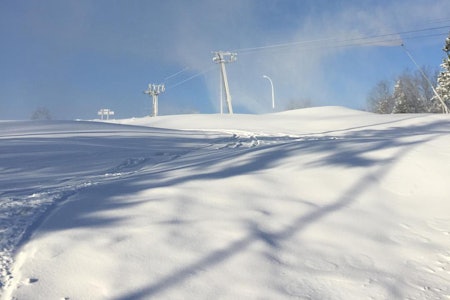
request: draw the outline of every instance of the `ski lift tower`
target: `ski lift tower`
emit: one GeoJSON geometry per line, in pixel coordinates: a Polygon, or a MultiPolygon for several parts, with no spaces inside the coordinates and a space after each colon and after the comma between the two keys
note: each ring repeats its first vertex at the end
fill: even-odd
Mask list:
{"type": "Polygon", "coordinates": [[[228,82],[226,70],[225,65],[225,63],[230,63],[236,61],[237,57],[237,53],[218,51],[212,53],[214,53],[213,61],[216,63],[220,64],[222,81],[225,91],[227,106],[229,114],[233,114],[232,104],[231,99],[228,82]]]}
{"type": "Polygon", "coordinates": [[[156,117],[158,114],[158,95],[166,90],[164,84],[157,84],[159,85],[154,84],[150,84],[149,83],[148,88],[144,93],[150,95],[148,96],[152,96],[153,104],[153,115],[151,116],[156,117]]]}
{"type": "Polygon", "coordinates": [[[101,109],[98,111],[98,115],[101,116],[101,120],[104,120],[104,116],[106,116],[106,120],[109,120],[109,116],[112,115],[114,115],[114,111],[113,111],[109,109],[101,109]]]}

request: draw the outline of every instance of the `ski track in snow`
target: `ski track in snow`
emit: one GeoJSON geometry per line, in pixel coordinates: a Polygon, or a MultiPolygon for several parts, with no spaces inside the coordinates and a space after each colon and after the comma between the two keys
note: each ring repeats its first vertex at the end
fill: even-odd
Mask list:
{"type": "MultiPolygon", "coordinates": [[[[1,195],[0,212],[3,212],[0,221],[0,286],[7,287],[12,277],[11,272],[11,267],[13,263],[13,256],[17,247],[27,240],[32,233],[53,209],[78,192],[87,187],[100,184],[138,172],[140,167],[159,164],[173,160],[185,154],[185,151],[177,154],[160,152],[150,157],[136,157],[128,158],[118,165],[110,168],[102,174],[70,179],[57,184],[50,182],[48,187],[40,189],[31,189],[31,194],[26,192],[23,196],[21,191],[6,191],[1,195]]],[[[231,130],[220,130],[221,134],[226,137],[207,147],[220,150],[229,149],[250,148],[265,145],[293,142],[315,141],[336,139],[336,137],[320,136],[298,136],[279,134],[281,135],[269,135],[245,131],[231,130]]]]}
{"type": "Polygon", "coordinates": [[[90,186],[100,184],[130,175],[138,171],[140,167],[149,163],[154,165],[171,160],[175,159],[180,155],[161,153],[154,157],[148,158],[140,157],[127,159],[117,166],[113,167],[100,175],[87,176],[83,178],[74,178],[55,185],[51,183],[49,187],[33,190],[32,194],[19,195],[23,193],[19,192],[17,196],[8,196],[8,194],[14,194],[16,191],[9,191],[5,192],[1,195],[0,212],[2,216],[0,219],[0,268],[1,272],[0,277],[0,286],[5,287],[11,278],[11,266],[13,262],[13,256],[17,247],[19,246],[29,238],[33,231],[57,205],[61,204],[71,196],[77,193],[83,189],[90,186]]]}
{"type": "MultiPolygon", "coordinates": [[[[212,130],[221,137],[208,144],[197,145],[190,148],[169,152],[162,150],[147,156],[138,156],[125,158],[118,164],[112,165],[100,172],[79,177],[75,176],[57,180],[48,180],[38,188],[32,187],[23,190],[13,189],[3,191],[0,195],[0,250],[1,266],[0,282],[6,290],[12,278],[11,269],[16,249],[29,238],[42,221],[51,213],[53,209],[84,189],[93,185],[99,185],[139,173],[143,168],[148,169],[159,167],[163,169],[165,163],[173,163],[180,157],[197,152],[206,154],[211,151],[247,151],[251,148],[290,143],[315,142],[343,139],[356,139],[365,138],[357,135],[337,136],[322,134],[302,135],[270,134],[240,130],[212,130]]],[[[309,299],[345,299],[346,294],[363,290],[369,299],[383,299],[386,295],[383,286],[389,286],[394,292],[398,283],[412,288],[413,294],[402,294],[403,299],[450,299],[450,288],[445,279],[449,278],[450,270],[450,249],[434,249],[430,256],[433,263],[429,265],[430,258],[404,259],[402,263],[407,271],[414,275],[406,276],[402,282],[388,274],[383,275],[383,280],[371,276],[383,272],[373,258],[363,253],[351,252],[344,256],[333,256],[310,250],[305,250],[305,257],[301,259],[301,251],[295,256],[291,256],[288,251],[274,255],[271,262],[274,266],[279,265],[289,266],[293,269],[303,270],[305,276],[299,276],[294,271],[289,281],[282,283],[279,288],[292,298],[309,299]],[[345,286],[345,290],[335,291],[335,286],[345,286]],[[336,272],[346,276],[333,276],[336,272]],[[313,280],[310,276],[317,276],[313,280]]],[[[450,219],[444,218],[427,219],[422,228],[415,224],[401,223],[389,233],[386,239],[394,245],[417,245],[430,248],[431,240],[422,233],[423,228],[427,228],[439,235],[450,236],[450,219]]],[[[277,230],[260,231],[260,239],[267,243],[277,243],[277,230]]],[[[22,284],[30,285],[39,281],[39,278],[28,278],[22,284]]],[[[242,243],[248,243],[252,241],[243,239],[242,243]]],[[[282,274],[287,279],[290,274],[282,274]]],[[[283,236],[282,229],[278,235],[283,236]]]]}
{"type": "MultiPolygon", "coordinates": [[[[63,204],[66,200],[86,187],[129,176],[136,172],[143,166],[153,166],[174,160],[188,152],[172,153],[160,152],[150,157],[130,157],[118,165],[110,168],[101,174],[68,179],[58,183],[48,182],[46,187],[21,190],[7,190],[1,194],[0,209],[0,285],[3,289],[8,287],[8,283],[12,279],[11,270],[15,250],[30,237],[32,233],[57,205],[63,204]]],[[[277,136],[258,134],[251,132],[232,130],[221,130],[221,134],[225,137],[207,147],[218,150],[229,149],[249,148],[276,143],[295,142],[329,139],[334,139],[334,137],[301,137],[281,135],[277,136]]],[[[188,151],[201,150],[200,148],[188,151]]]]}
{"type": "MultiPolygon", "coordinates": [[[[58,205],[63,204],[65,200],[87,187],[104,183],[131,175],[136,172],[142,167],[152,165],[157,165],[161,163],[173,160],[188,152],[182,151],[177,153],[160,151],[148,157],[131,157],[126,159],[119,164],[110,168],[99,174],[94,174],[80,177],[74,176],[68,179],[46,179],[36,187],[32,185],[31,187],[10,188],[0,192],[0,288],[4,290],[12,279],[11,268],[14,262],[13,259],[17,248],[26,241],[40,224],[51,212],[58,205]]],[[[83,132],[78,131],[70,132],[47,132],[32,134],[27,132],[26,136],[36,136],[82,134],[89,134],[89,131],[83,132]]],[[[19,138],[24,137],[21,135],[10,135],[6,138],[19,138]]]]}

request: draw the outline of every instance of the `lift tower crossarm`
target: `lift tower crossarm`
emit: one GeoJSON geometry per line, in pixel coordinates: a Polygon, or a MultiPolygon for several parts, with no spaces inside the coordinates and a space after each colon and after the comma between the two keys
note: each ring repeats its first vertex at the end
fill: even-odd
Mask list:
{"type": "Polygon", "coordinates": [[[158,114],[158,95],[166,90],[164,84],[157,84],[159,85],[154,84],[150,84],[149,83],[148,88],[144,93],[150,95],[148,96],[152,96],[153,104],[153,115],[151,116],[156,117],[158,114]]]}

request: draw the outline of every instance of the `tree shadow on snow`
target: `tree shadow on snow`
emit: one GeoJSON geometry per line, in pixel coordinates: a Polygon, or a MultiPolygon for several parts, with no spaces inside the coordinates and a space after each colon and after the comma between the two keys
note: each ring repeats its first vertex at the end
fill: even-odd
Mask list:
{"type": "MultiPolygon", "coordinates": [[[[321,160],[315,162],[309,167],[320,166],[337,166],[347,168],[362,168],[373,167],[362,177],[326,205],[311,208],[308,212],[301,214],[282,229],[271,231],[267,231],[254,224],[249,227],[245,236],[230,243],[221,249],[215,250],[193,262],[187,264],[140,289],[127,294],[121,295],[115,299],[141,299],[151,297],[174,288],[201,270],[210,269],[227,261],[256,243],[261,242],[274,251],[279,251],[282,243],[299,234],[309,227],[330,215],[352,205],[368,188],[377,183],[373,178],[383,178],[395,166],[395,162],[414,148],[441,135],[450,133],[450,121],[437,121],[430,124],[405,128],[394,128],[383,130],[372,130],[368,129],[352,132],[345,136],[341,136],[337,139],[305,140],[298,140],[286,141],[282,143],[228,152],[219,156],[212,155],[203,161],[194,160],[191,165],[171,165],[168,169],[177,170],[188,168],[194,169],[196,173],[174,178],[157,172],[148,174],[154,179],[151,187],[163,186],[168,187],[192,180],[220,179],[268,169],[282,159],[292,154],[299,155],[303,153],[323,153],[321,160]],[[366,153],[378,150],[391,150],[391,154],[386,158],[367,157],[366,153]],[[245,160],[239,159],[247,153],[253,153],[245,160]],[[230,160],[230,163],[223,164],[223,159],[230,160]],[[215,169],[214,165],[221,165],[215,169]],[[417,137],[411,141],[412,136],[417,137]]],[[[393,283],[380,281],[379,284],[392,296],[398,297],[401,293],[393,283]]],[[[373,270],[374,273],[381,274],[381,270],[373,270]]],[[[148,186],[148,180],[141,187],[148,186]]]]}
{"type": "MultiPolygon", "coordinates": [[[[232,143],[233,139],[214,138],[210,139],[187,135],[183,138],[175,137],[166,142],[169,132],[148,138],[115,136],[109,137],[109,141],[104,145],[107,157],[124,157],[117,164],[117,168],[105,168],[100,164],[97,169],[113,173],[124,173],[117,177],[117,185],[113,179],[102,181],[97,186],[87,187],[89,193],[84,194],[82,188],[74,201],[70,201],[64,204],[64,209],[53,215],[51,220],[43,224],[38,230],[45,232],[84,227],[95,228],[120,224],[120,218],[102,218],[98,213],[107,210],[122,209],[136,205],[146,200],[132,201],[118,201],[120,197],[159,187],[172,187],[189,181],[222,179],[269,169],[276,166],[283,159],[297,155],[312,154],[320,154],[320,160],[314,161],[307,167],[332,166],[347,168],[368,168],[367,174],[359,179],[334,199],[321,206],[310,206],[309,210],[295,218],[285,227],[272,231],[264,230],[256,224],[250,224],[245,235],[220,249],[214,250],[195,261],[187,264],[140,289],[117,297],[116,299],[142,299],[154,296],[175,287],[189,278],[199,270],[212,268],[225,262],[260,241],[273,251],[279,251],[282,243],[299,234],[309,227],[330,215],[349,206],[356,201],[361,194],[376,182],[372,179],[385,177],[397,160],[420,144],[431,140],[442,134],[450,134],[450,121],[438,121],[426,125],[376,130],[368,128],[353,131],[343,136],[334,137],[331,131],[318,138],[311,136],[288,138],[281,141],[279,137],[259,137],[262,143],[255,147],[226,147],[218,150],[212,146],[232,143]],[[393,150],[387,158],[366,155],[377,150],[393,150]],[[135,174],[142,178],[145,173],[145,179],[136,180],[135,174]],[[204,145],[202,149],[196,148],[198,144],[204,145]],[[410,136],[418,137],[411,141],[410,136]]],[[[90,147],[103,143],[94,137],[81,137],[76,141],[82,147],[77,149],[91,154],[90,147]]],[[[61,144],[61,138],[45,140],[52,145],[61,144]]],[[[396,287],[387,287],[393,294],[396,287]]],[[[68,148],[76,145],[69,141],[68,148]]],[[[102,160],[102,152],[95,151],[99,154],[102,160]]],[[[76,158],[83,159],[83,154],[76,158]]],[[[60,174],[61,170],[54,170],[60,174]]]]}

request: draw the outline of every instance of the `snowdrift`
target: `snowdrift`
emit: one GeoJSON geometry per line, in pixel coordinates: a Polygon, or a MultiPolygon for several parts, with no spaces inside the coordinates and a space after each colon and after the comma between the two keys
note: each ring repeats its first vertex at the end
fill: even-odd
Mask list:
{"type": "Polygon", "coordinates": [[[263,115],[183,115],[98,122],[0,122],[1,267],[2,299],[299,299],[450,299],[450,186],[450,150],[450,118],[443,115],[377,115],[336,107],[323,107],[263,115]]]}

